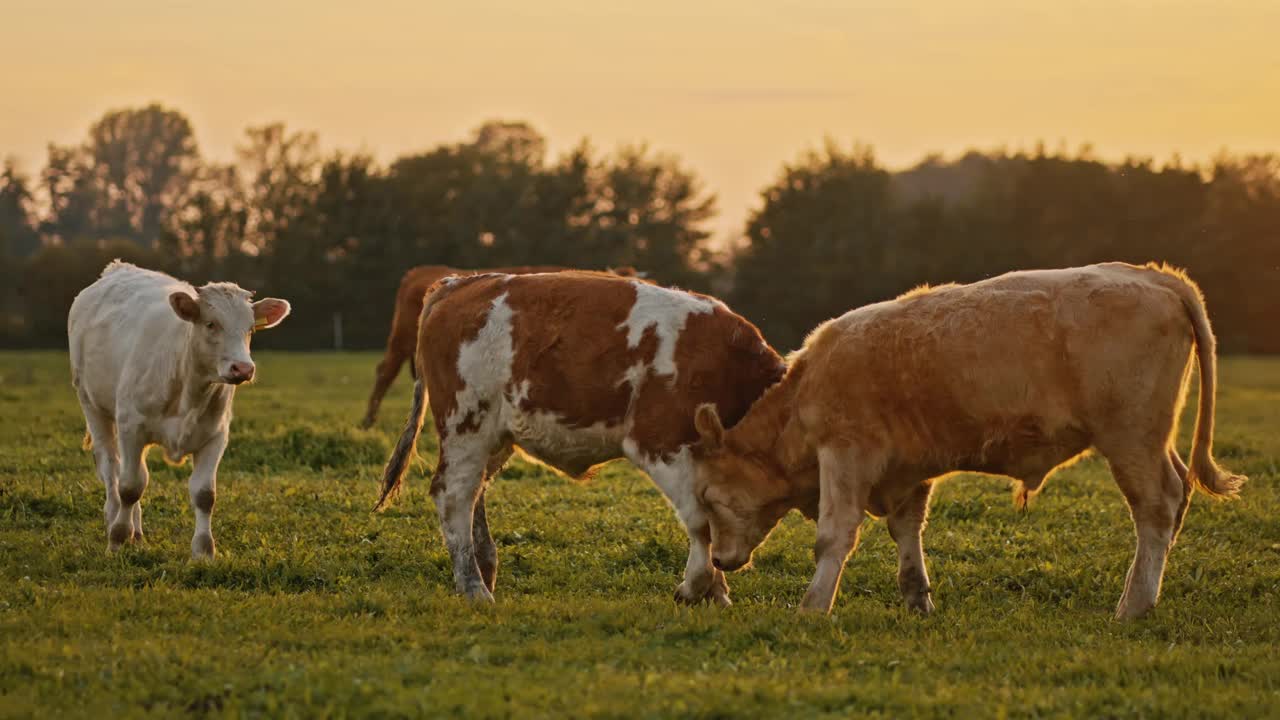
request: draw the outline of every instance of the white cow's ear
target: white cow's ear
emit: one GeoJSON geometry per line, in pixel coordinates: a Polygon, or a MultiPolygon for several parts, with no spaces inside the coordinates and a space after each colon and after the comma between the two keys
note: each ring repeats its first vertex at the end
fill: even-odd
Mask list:
{"type": "Polygon", "coordinates": [[[695,413],[695,427],[704,446],[708,449],[717,449],[723,444],[724,429],[714,404],[710,403],[700,404],[695,413]]]}
{"type": "Polygon", "coordinates": [[[254,319],[254,330],[262,330],[277,326],[291,311],[291,306],[286,300],[274,298],[266,298],[253,303],[254,319]]]}
{"type": "Polygon", "coordinates": [[[171,306],[178,317],[183,320],[194,323],[198,321],[200,316],[200,310],[199,305],[196,299],[186,292],[179,291],[170,294],[169,299],[171,306]]]}

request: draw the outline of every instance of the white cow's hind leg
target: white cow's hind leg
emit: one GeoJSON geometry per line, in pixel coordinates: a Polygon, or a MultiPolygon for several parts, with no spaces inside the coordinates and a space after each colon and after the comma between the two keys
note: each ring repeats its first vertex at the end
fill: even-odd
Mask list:
{"type": "Polygon", "coordinates": [[[645,471],[668,499],[686,530],[689,540],[689,552],[683,582],[675,589],[676,602],[694,604],[709,600],[723,606],[731,605],[727,582],[722,572],[712,567],[711,539],[709,522],[698,503],[693,490],[694,471],[687,447],[662,461],[640,457],[632,442],[624,441],[624,449],[631,460],[645,471]]]}
{"type": "Polygon", "coordinates": [[[456,591],[475,601],[493,602],[493,596],[481,573],[477,558],[473,527],[477,501],[483,486],[486,468],[494,449],[494,443],[488,442],[477,433],[452,434],[447,432],[441,439],[440,457],[431,486],[431,492],[436,504],[442,532],[451,558],[456,591]]]}
{"type": "Polygon", "coordinates": [[[123,544],[133,539],[135,531],[135,508],[139,503],[148,483],[149,474],[145,464],[145,444],[140,433],[134,428],[119,428],[120,470],[117,484],[119,500],[118,510],[110,525],[108,534],[109,550],[116,551],[123,544]]]}
{"type": "Polygon", "coordinates": [[[193,471],[189,481],[189,496],[195,517],[195,528],[191,545],[192,560],[211,560],[216,554],[215,542],[211,530],[211,519],[216,497],[216,474],[218,465],[227,445],[227,436],[224,432],[217,435],[203,448],[194,454],[193,463],[193,471]]]}
{"type": "Polygon", "coordinates": [[[92,444],[92,449],[97,474],[105,489],[104,514],[105,525],[108,531],[119,509],[120,502],[117,482],[120,470],[120,464],[115,425],[114,420],[109,416],[99,412],[82,398],[81,402],[87,427],[92,444]]]}

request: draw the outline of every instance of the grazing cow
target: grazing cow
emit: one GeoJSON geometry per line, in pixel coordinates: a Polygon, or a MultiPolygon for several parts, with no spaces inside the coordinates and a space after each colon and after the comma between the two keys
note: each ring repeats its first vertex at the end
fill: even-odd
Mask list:
{"type": "Polygon", "coordinates": [[[816,572],[801,607],[828,613],[865,513],[885,517],[899,551],[899,585],[908,606],[925,613],[933,609],[920,539],[933,480],[950,471],[967,471],[1007,475],[1017,480],[1019,506],[1055,471],[1092,447],[1105,457],[1129,505],[1137,533],[1137,549],[1116,614],[1119,619],[1141,616],[1157,603],[1167,552],[1180,530],[1194,485],[1212,496],[1234,496],[1245,478],[1222,471],[1212,458],[1216,372],[1215,343],[1198,288],[1183,274],[1170,268],[1112,263],[1081,268],[1012,273],[971,285],[923,288],[895,300],[859,308],[816,328],[790,362],[786,378],[767,392],[733,428],[726,431],[714,406],[701,406],[694,417],[701,439],[693,448],[698,494],[711,523],[715,567],[728,571],[744,566],[784,513],[795,507],[817,515],[816,572]],[[1193,348],[1200,368],[1199,410],[1189,471],[1174,448],[1175,427],[1184,399],[1193,348]]]}
{"type": "Polygon", "coordinates": [[[498,561],[485,516],[484,490],[516,447],[571,477],[584,478],[599,464],[624,456],[646,472],[668,499],[688,532],[690,548],[684,579],[676,591],[676,600],[693,603],[706,599],[729,605],[725,577],[711,566],[709,529],[694,496],[688,446],[697,439],[692,414],[701,403],[711,404],[732,424],[768,386],[780,380],[786,366],[753,325],[713,298],[600,273],[568,272],[532,275],[489,274],[445,279],[428,296],[420,328],[416,355],[419,372],[407,425],[386,467],[379,510],[397,494],[423,420],[427,393],[441,446],[431,488],[452,562],[457,591],[475,600],[491,601],[498,561]]]}
{"type": "MultiPolygon", "coordinates": [[[[522,274],[556,272],[569,268],[554,266],[535,266],[502,268],[490,270],[461,270],[439,265],[425,265],[411,268],[403,277],[397,292],[391,328],[384,356],[376,368],[374,386],[369,397],[366,413],[359,426],[366,429],[376,422],[381,402],[406,360],[410,363],[410,374],[416,381],[417,373],[413,358],[418,339],[418,323],[426,292],[433,284],[450,275],[469,275],[490,272],[509,274],[522,274]]],[[[626,267],[609,271],[620,276],[636,276],[634,269],[626,267]]]]}
{"type": "Polygon", "coordinates": [[[209,521],[215,501],[217,467],[227,444],[235,386],[252,380],[256,370],[249,351],[251,333],[278,325],[290,312],[289,302],[269,297],[250,304],[251,293],[231,283],[210,283],[197,289],[175,278],[116,260],[107,266],[98,280],[77,295],[70,310],[68,324],[72,380],[87,424],[86,448],[92,447],[98,474],[106,489],[105,513],[110,551],[143,537],[140,501],[149,479],[144,457],[151,445],[159,445],[170,462],[182,462],[188,454],[194,457],[189,493],[196,519],[192,558],[212,558],[216,551],[209,521]]]}

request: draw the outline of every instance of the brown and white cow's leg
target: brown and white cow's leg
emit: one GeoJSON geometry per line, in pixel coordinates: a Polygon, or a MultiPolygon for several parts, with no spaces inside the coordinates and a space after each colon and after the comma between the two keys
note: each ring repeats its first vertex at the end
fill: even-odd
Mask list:
{"type": "Polygon", "coordinates": [[[440,456],[431,485],[431,492],[437,508],[442,533],[451,558],[456,591],[472,600],[492,602],[493,596],[481,573],[477,556],[473,526],[478,499],[484,484],[485,472],[495,444],[473,432],[461,434],[447,432],[442,435],[440,456]]]}
{"type": "Polygon", "coordinates": [[[191,544],[191,556],[193,560],[211,560],[216,554],[215,543],[211,529],[211,516],[214,508],[216,496],[216,477],[217,469],[228,442],[227,434],[223,432],[218,434],[203,448],[193,455],[193,469],[189,482],[189,497],[195,517],[195,528],[191,544]]]}
{"type": "Polygon", "coordinates": [[[140,431],[136,428],[118,426],[120,458],[120,471],[117,481],[119,504],[116,515],[108,529],[109,550],[118,550],[121,545],[132,540],[136,529],[134,524],[136,507],[139,503],[148,483],[149,477],[144,455],[146,444],[140,431]]]}
{"type": "Polygon", "coordinates": [[[1167,554],[1175,536],[1178,521],[1184,510],[1185,490],[1183,481],[1166,451],[1151,451],[1109,452],[1104,451],[1116,480],[1129,504],[1137,535],[1136,553],[1126,579],[1124,591],[1116,610],[1116,619],[1130,619],[1142,616],[1154,607],[1158,600],[1167,554]]]}
{"type": "Polygon", "coordinates": [[[628,439],[623,445],[625,453],[630,460],[645,471],[668,499],[686,530],[689,540],[689,552],[683,582],[675,589],[676,602],[694,604],[709,600],[721,606],[730,606],[728,586],[723,573],[712,566],[710,525],[696,498],[693,488],[694,471],[687,447],[664,459],[645,458],[637,451],[634,442],[628,439]]]}
{"type": "Polygon", "coordinates": [[[867,506],[869,491],[876,483],[880,469],[852,450],[823,447],[818,450],[820,478],[819,514],[815,552],[816,569],[814,577],[801,603],[801,610],[825,613],[830,612],[839,588],[840,581],[847,558],[856,547],[867,506]]]}
{"type": "Polygon", "coordinates": [[[488,526],[485,505],[485,496],[488,486],[499,473],[512,453],[512,447],[508,445],[491,457],[485,472],[484,483],[477,498],[473,514],[472,533],[478,567],[482,578],[490,593],[494,592],[498,562],[497,551],[488,526]]]}
{"type": "Polygon", "coordinates": [[[899,587],[908,608],[926,614],[934,610],[922,546],[922,532],[926,520],[931,487],[930,483],[920,483],[912,488],[910,493],[887,517],[888,531],[898,547],[898,581],[899,587]]]}

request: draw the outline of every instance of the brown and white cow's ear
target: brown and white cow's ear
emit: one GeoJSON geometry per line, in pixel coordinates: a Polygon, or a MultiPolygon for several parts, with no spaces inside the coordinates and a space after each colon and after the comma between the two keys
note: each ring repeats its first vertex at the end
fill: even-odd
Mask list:
{"type": "Polygon", "coordinates": [[[708,449],[717,449],[723,444],[724,429],[714,403],[704,403],[697,407],[694,420],[696,429],[704,446],[708,449]]]}
{"type": "Polygon", "coordinates": [[[171,293],[169,297],[170,304],[176,315],[183,320],[194,323],[198,321],[200,317],[200,309],[197,300],[189,294],[181,291],[171,293]]]}
{"type": "Polygon", "coordinates": [[[279,324],[291,311],[291,306],[286,300],[274,298],[265,298],[252,304],[254,315],[254,331],[271,328],[279,324]]]}

